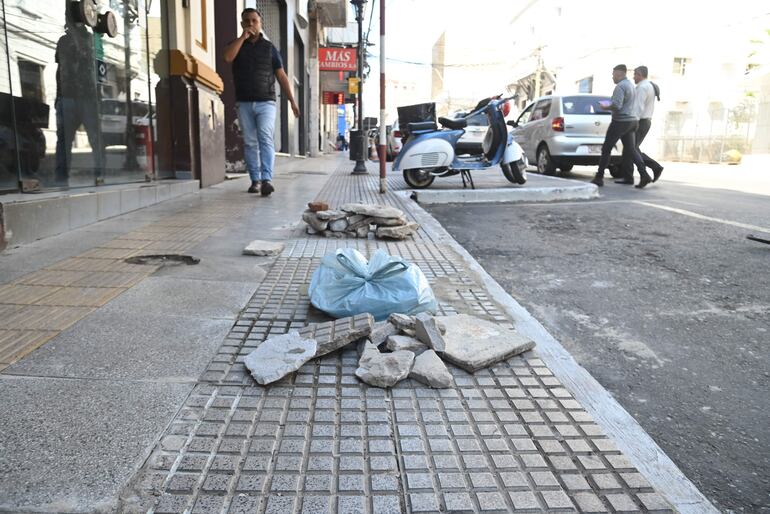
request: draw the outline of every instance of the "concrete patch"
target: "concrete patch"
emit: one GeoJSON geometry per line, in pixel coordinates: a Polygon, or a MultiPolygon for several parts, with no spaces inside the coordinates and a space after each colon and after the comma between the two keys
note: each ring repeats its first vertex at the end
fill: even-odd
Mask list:
{"type": "Polygon", "coordinates": [[[193,385],[168,383],[95,381],[9,377],[4,375],[0,380],[0,393],[5,409],[14,416],[0,416],[0,509],[9,512],[112,512],[116,510],[119,491],[145,459],[158,434],[164,429],[191,389],[193,385]]]}

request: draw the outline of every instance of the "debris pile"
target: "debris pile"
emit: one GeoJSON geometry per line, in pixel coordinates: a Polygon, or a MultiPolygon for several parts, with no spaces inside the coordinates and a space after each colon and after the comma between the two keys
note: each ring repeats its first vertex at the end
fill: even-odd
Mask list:
{"type": "Polygon", "coordinates": [[[402,240],[413,235],[419,227],[418,223],[408,222],[403,212],[395,207],[373,204],[351,203],[344,204],[337,209],[331,209],[326,202],[309,202],[307,210],[303,212],[302,219],[307,224],[306,233],[338,238],[349,237],[367,238],[372,231],[376,238],[402,240]]]}
{"type": "Polygon", "coordinates": [[[245,358],[245,364],[259,384],[269,384],[297,370],[306,362],[355,343],[359,354],[359,364],[355,374],[360,380],[372,386],[384,388],[392,387],[405,378],[410,378],[433,388],[450,388],[453,383],[453,377],[446,364],[448,362],[471,373],[533,348],[534,343],[515,332],[480,318],[463,314],[452,316],[435,317],[427,313],[421,313],[416,316],[393,314],[385,321],[375,322],[372,316],[368,313],[321,323],[310,324],[297,331],[269,338],[245,358]]]}

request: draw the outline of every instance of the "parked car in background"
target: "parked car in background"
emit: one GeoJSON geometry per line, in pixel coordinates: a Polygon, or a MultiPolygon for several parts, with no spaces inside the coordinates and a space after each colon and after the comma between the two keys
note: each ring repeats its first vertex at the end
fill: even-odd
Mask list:
{"type": "MultiPolygon", "coordinates": [[[[554,175],[558,169],[565,173],[570,171],[574,165],[598,165],[605,134],[611,120],[611,113],[601,108],[599,102],[611,99],[607,96],[587,94],[573,94],[564,96],[550,95],[539,98],[527,106],[515,121],[508,122],[513,128],[513,138],[523,149],[530,163],[535,163],[538,172],[547,175],[554,175]]],[[[613,150],[611,158],[610,172],[613,177],[620,177],[621,150],[616,146],[613,150]]]]}
{"type": "Polygon", "coordinates": [[[387,133],[387,144],[386,157],[388,161],[394,160],[401,150],[403,145],[402,139],[403,135],[399,127],[399,121],[397,118],[387,133]]]}
{"type": "MultiPolygon", "coordinates": [[[[102,138],[104,146],[121,145],[126,145],[127,114],[126,101],[110,98],[106,98],[101,100],[101,122],[102,138]]],[[[141,124],[141,120],[149,115],[149,105],[143,101],[132,101],[132,110],[133,124],[141,124]]]]}

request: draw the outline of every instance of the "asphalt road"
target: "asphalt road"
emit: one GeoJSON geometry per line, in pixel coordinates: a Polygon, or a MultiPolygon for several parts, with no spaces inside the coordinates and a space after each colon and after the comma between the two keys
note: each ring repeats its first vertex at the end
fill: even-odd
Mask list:
{"type": "MultiPolygon", "coordinates": [[[[518,205],[480,204],[429,206],[431,213],[517,301],[527,308],[636,419],[693,482],[720,510],[740,512],[770,512],[770,280],[770,246],[746,240],[749,232],[770,239],[770,188],[758,195],[713,186],[696,187],[698,174],[681,181],[674,170],[667,170],[661,182],[641,191],[609,182],[598,201],[575,203],[518,205]]],[[[572,177],[589,181],[588,168],[572,177]]]]}

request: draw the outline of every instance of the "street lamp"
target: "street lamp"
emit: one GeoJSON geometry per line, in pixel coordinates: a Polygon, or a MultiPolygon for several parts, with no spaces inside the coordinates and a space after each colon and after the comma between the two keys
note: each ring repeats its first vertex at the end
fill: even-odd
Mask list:
{"type": "Polygon", "coordinates": [[[365,164],[366,150],[366,135],[364,131],[363,122],[363,61],[364,57],[363,52],[363,31],[362,27],[364,12],[364,5],[367,0],[349,0],[356,10],[356,19],[358,26],[357,75],[359,79],[358,84],[358,104],[357,121],[359,137],[357,143],[359,147],[355,166],[352,174],[367,174],[368,172],[365,164]]]}

